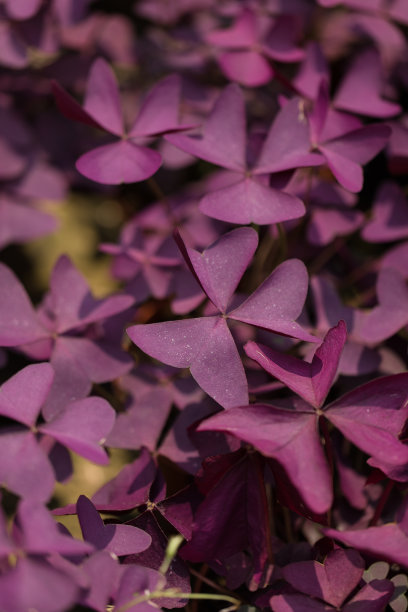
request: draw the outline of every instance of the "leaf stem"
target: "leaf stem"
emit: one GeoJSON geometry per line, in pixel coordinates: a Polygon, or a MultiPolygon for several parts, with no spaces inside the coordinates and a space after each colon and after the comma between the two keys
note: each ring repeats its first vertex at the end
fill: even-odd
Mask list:
{"type": "Polygon", "coordinates": [[[382,512],[394,486],[394,481],[389,480],[377,504],[374,515],[369,524],[369,526],[376,526],[377,523],[382,513],[382,512]]]}
{"type": "Polygon", "coordinates": [[[241,605],[241,601],[233,597],[225,595],[202,593],[185,593],[181,592],[176,589],[168,589],[161,591],[156,591],[146,592],[145,594],[136,596],[136,597],[116,610],[116,612],[124,612],[141,603],[151,601],[155,599],[166,598],[195,599],[208,600],[214,600],[226,601],[237,607],[241,605]]]}

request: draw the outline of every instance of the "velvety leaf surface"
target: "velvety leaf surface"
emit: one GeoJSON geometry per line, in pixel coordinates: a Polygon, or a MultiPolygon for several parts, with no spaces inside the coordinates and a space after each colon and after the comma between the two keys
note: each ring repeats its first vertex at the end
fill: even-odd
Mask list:
{"type": "Polygon", "coordinates": [[[246,138],[245,106],[243,96],[239,87],[234,84],[230,84],[221,93],[204,125],[203,131],[201,136],[178,134],[166,135],[166,140],[190,154],[230,170],[241,171],[245,169],[246,162],[245,158],[246,138]]]}
{"type": "Polygon", "coordinates": [[[60,112],[68,118],[85,124],[91,127],[95,127],[100,129],[104,129],[89,113],[85,111],[81,105],[71,96],[54,80],[52,83],[52,91],[56,102],[60,112]]]}
{"type": "Polygon", "coordinates": [[[268,62],[259,52],[250,50],[246,51],[238,51],[224,52],[219,56],[218,61],[222,70],[228,79],[239,83],[247,87],[257,87],[266,83],[273,77],[274,71],[268,62]]]}
{"type": "Polygon", "coordinates": [[[36,209],[25,205],[21,205],[14,201],[3,196],[0,201],[0,217],[1,221],[0,232],[0,248],[3,248],[11,243],[24,242],[49,234],[57,228],[57,222],[55,218],[36,209]]]}
{"type": "Polygon", "coordinates": [[[92,65],[88,78],[86,95],[83,108],[94,120],[106,130],[118,136],[123,135],[123,122],[120,98],[117,82],[113,72],[109,64],[103,58],[98,58],[92,65]]]}
{"type": "Polygon", "coordinates": [[[115,413],[112,407],[103,398],[91,397],[70,404],[61,412],[49,422],[39,427],[39,431],[46,433],[67,447],[88,459],[97,463],[104,464],[108,463],[108,457],[100,445],[104,443],[108,434],[112,428],[115,418],[115,413]]]}
{"type": "Polygon", "coordinates": [[[376,50],[371,48],[364,51],[357,56],[353,61],[341,83],[336,93],[334,100],[334,105],[338,108],[347,111],[374,117],[385,118],[395,116],[401,112],[401,108],[398,104],[384,100],[381,96],[382,83],[381,66],[379,54],[376,50]]]}
{"type": "Polygon", "coordinates": [[[320,347],[316,350],[311,363],[303,362],[289,355],[284,354],[265,346],[250,341],[245,347],[246,354],[256,361],[270,374],[284,383],[293,391],[299,395],[307,402],[318,409],[322,406],[329,391],[336,374],[340,357],[346,338],[346,329],[344,321],[340,321],[338,325],[330,330],[326,335],[320,347]]]}
{"type": "Polygon", "coordinates": [[[100,488],[92,497],[92,501],[96,508],[101,511],[121,511],[131,509],[146,503],[149,499],[149,492],[157,474],[157,466],[146,449],[142,449],[140,455],[136,460],[122,468],[119,474],[100,488]]]}
{"type": "Polygon", "coordinates": [[[47,363],[29,365],[21,370],[0,387],[0,414],[31,427],[35,425],[42,406],[50,390],[54,377],[54,372],[52,367],[47,363]]]}
{"type": "Polygon", "coordinates": [[[306,267],[300,260],[292,259],[284,262],[275,269],[272,273],[242,305],[228,313],[228,317],[240,321],[261,327],[285,335],[312,342],[318,340],[301,328],[295,321],[299,316],[307,294],[308,280],[306,267]]]}
{"type": "Polygon", "coordinates": [[[247,178],[237,183],[212,193],[207,194],[200,202],[200,210],[211,217],[224,221],[240,224],[256,223],[261,225],[281,222],[301,217],[306,213],[303,203],[297,198],[278,190],[265,186],[259,182],[252,179],[247,178]]]}
{"type": "Polygon", "coordinates": [[[408,292],[404,279],[398,271],[394,269],[388,269],[383,268],[379,273],[376,286],[378,305],[368,311],[361,311],[357,314],[356,319],[355,328],[356,336],[366,343],[371,344],[378,343],[390,337],[408,323],[407,318],[408,292]]]}
{"type": "Polygon", "coordinates": [[[158,606],[157,599],[152,602],[147,601],[130,606],[130,602],[136,599],[138,595],[143,595],[147,592],[152,592],[163,586],[163,579],[160,573],[148,567],[140,565],[134,565],[126,567],[119,585],[115,598],[115,602],[117,609],[126,606],[126,610],[130,612],[151,612],[153,606],[158,606]]]}
{"type": "Polygon", "coordinates": [[[92,502],[82,494],[78,499],[77,504],[77,512],[82,534],[85,540],[93,544],[98,550],[105,549],[118,556],[122,556],[140,552],[146,549],[150,546],[152,540],[149,534],[136,527],[125,524],[104,524],[92,502]]]}
{"type": "Polygon", "coordinates": [[[206,294],[221,312],[225,312],[233,294],[246,269],[250,263],[258,245],[258,236],[256,231],[251,228],[239,228],[225,234],[211,246],[200,253],[192,249],[186,249],[191,264],[206,294]]]}
{"type": "Polygon", "coordinates": [[[9,432],[3,430],[1,435],[0,456],[0,482],[10,490],[22,497],[28,498],[34,502],[47,502],[51,496],[55,482],[55,475],[50,463],[45,454],[38,444],[33,434],[29,431],[22,430],[9,432]]]}
{"type": "Polygon", "coordinates": [[[35,555],[46,555],[56,552],[62,555],[72,556],[81,555],[93,552],[94,548],[92,544],[79,540],[73,538],[60,532],[58,528],[58,524],[52,517],[46,507],[41,504],[33,502],[30,500],[22,500],[19,505],[18,509],[17,518],[18,525],[21,530],[21,544],[27,553],[35,555]]]}
{"type": "Polygon", "coordinates": [[[70,578],[46,563],[28,558],[22,558],[14,568],[0,576],[0,608],[12,612],[26,612],[31,609],[41,610],[41,612],[63,612],[74,604],[79,589],[70,578]]]}
{"type": "Polygon", "coordinates": [[[235,405],[244,404],[248,401],[245,373],[234,342],[225,320],[218,317],[206,317],[130,327],[127,332],[132,341],[144,351],[163,362],[176,367],[189,367],[192,375],[199,385],[224,407],[230,407],[235,405]]]}
{"type": "Polygon", "coordinates": [[[130,296],[114,296],[100,300],[95,299],[91,294],[88,284],[72,263],[68,257],[62,256],[58,260],[53,269],[50,282],[50,293],[48,297],[48,303],[57,322],[57,332],[62,333],[81,325],[92,323],[115,314],[131,306],[135,300],[130,296]]]}
{"type": "Polygon", "coordinates": [[[335,176],[341,185],[352,192],[357,192],[361,190],[363,183],[363,174],[360,165],[364,165],[378,154],[385,145],[390,135],[390,131],[387,125],[370,125],[341,136],[325,143],[319,148],[326,158],[329,166],[335,176]]]}
{"type": "Polygon", "coordinates": [[[362,235],[367,242],[386,242],[408,238],[408,202],[403,192],[396,183],[389,181],[382,184],[376,196],[372,210],[372,217],[362,230],[362,235]]]}
{"type": "Polygon", "coordinates": [[[288,476],[298,489],[305,503],[314,513],[324,514],[332,504],[332,491],[331,478],[318,433],[316,416],[305,403],[305,411],[285,410],[268,405],[255,404],[232,409],[216,414],[199,425],[198,431],[223,431],[231,434],[242,440],[251,444],[264,455],[272,457],[284,466],[288,476]]]}
{"type": "Polygon", "coordinates": [[[122,140],[114,143],[101,146],[84,154],[77,160],[76,165],[78,171],[86,177],[99,183],[110,185],[119,185],[123,183],[130,183],[142,181],[150,177],[158,170],[162,163],[162,157],[158,152],[143,146],[137,145],[127,140],[122,140]]]}
{"type": "Polygon", "coordinates": [[[300,98],[293,98],[284,105],[277,115],[269,131],[257,163],[255,173],[260,174],[275,172],[279,172],[297,167],[321,165],[324,161],[321,155],[310,152],[309,126],[306,118],[302,116],[300,98]]]}
{"type": "Polygon", "coordinates": [[[358,447],[378,460],[389,464],[404,465],[408,459],[408,446],[399,441],[398,437],[408,416],[407,391],[408,374],[404,373],[393,376],[376,379],[348,393],[329,405],[325,410],[325,416],[350,440],[358,447]]]}
{"type": "Polygon", "coordinates": [[[396,523],[390,523],[377,527],[370,527],[360,530],[351,530],[337,531],[334,529],[325,529],[324,534],[349,546],[376,557],[394,562],[408,568],[408,538],[402,529],[396,523]]]}
{"type": "Polygon", "coordinates": [[[283,570],[283,577],[295,588],[301,592],[320,599],[336,608],[340,608],[343,602],[359,583],[362,577],[365,565],[360,555],[354,550],[335,549],[326,556],[324,564],[313,561],[307,561],[286,565],[283,570]]]}
{"type": "Polygon", "coordinates": [[[389,580],[373,580],[362,588],[344,608],[344,612],[382,612],[384,608],[391,598],[394,591],[394,584],[389,580]]]}
{"type": "Polygon", "coordinates": [[[100,612],[105,612],[109,601],[112,595],[117,591],[122,573],[122,568],[106,549],[95,553],[83,562],[82,568],[90,584],[88,587],[87,592],[83,599],[84,604],[100,612]]]}
{"type": "Polygon", "coordinates": [[[235,461],[230,468],[223,471],[214,480],[213,485],[206,494],[205,499],[200,505],[195,515],[192,538],[181,550],[182,557],[191,561],[209,561],[215,558],[224,559],[233,554],[249,547],[254,559],[254,571],[258,579],[267,560],[267,541],[268,535],[266,525],[267,517],[264,515],[259,480],[258,469],[264,469],[256,464],[257,459],[238,451],[235,461]]]}
{"type": "Polygon", "coordinates": [[[170,75],[157,83],[150,91],[146,97],[140,109],[137,117],[129,133],[129,137],[135,138],[161,134],[184,126],[179,126],[179,108],[181,93],[181,81],[179,75],[170,75]]]}
{"type": "Polygon", "coordinates": [[[126,373],[131,369],[133,362],[130,356],[121,349],[118,342],[115,346],[107,340],[95,340],[85,337],[74,337],[66,335],[58,337],[55,342],[54,351],[50,361],[54,365],[58,361],[56,378],[58,378],[62,359],[66,364],[66,368],[70,370],[77,370],[80,379],[84,374],[86,378],[95,383],[102,383],[111,381],[126,373]],[[58,353],[58,360],[55,358],[58,353]]]}
{"type": "Polygon", "coordinates": [[[140,400],[135,402],[124,412],[118,414],[113,428],[106,440],[106,445],[110,447],[133,449],[137,449],[144,446],[150,450],[154,451],[171,409],[171,399],[168,393],[165,389],[159,387],[153,389],[140,400]]]}
{"type": "Polygon", "coordinates": [[[37,319],[36,314],[25,290],[13,272],[3,264],[0,264],[0,285],[2,288],[0,302],[0,342],[2,346],[15,346],[37,340],[46,336],[46,332],[39,323],[37,319]]]}

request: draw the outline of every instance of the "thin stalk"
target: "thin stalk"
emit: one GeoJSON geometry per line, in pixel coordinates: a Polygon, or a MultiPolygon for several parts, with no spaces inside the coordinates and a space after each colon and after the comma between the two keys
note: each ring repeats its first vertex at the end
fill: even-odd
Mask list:
{"type": "Polygon", "coordinates": [[[192,600],[194,599],[218,601],[226,601],[237,607],[241,606],[241,601],[236,598],[224,595],[201,593],[186,593],[177,591],[177,589],[167,589],[162,591],[158,591],[146,592],[145,594],[137,596],[132,600],[120,607],[116,612],[125,612],[133,607],[133,606],[156,599],[167,598],[188,599],[192,600]]]}
{"type": "MultiPolygon", "coordinates": [[[[319,424],[324,438],[326,453],[329,465],[332,481],[333,484],[334,474],[334,455],[332,443],[328,427],[327,422],[324,416],[320,416],[319,420],[319,424]]],[[[331,523],[331,514],[330,509],[327,514],[329,527],[331,523]]]]}
{"type": "Polygon", "coordinates": [[[164,193],[159,185],[156,180],[151,177],[147,179],[147,183],[149,186],[154,195],[161,201],[166,202],[166,197],[164,193]]]}
{"type": "Polygon", "coordinates": [[[288,248],[286,231],[284,225],[281,223],[277,223],[277,228],[279,239],[279,246],[280,250],[279,259],[279,263],[283,262],[287,258],[288,248]]]}
{"type": "MultiPolygon", "coordinates": [[[[198,593],[201,591],[201,587],[203,583],[203,579],[209,568],[207,564],[204,563],[201,567],[201,571],[196,577],[196,579],[193,588],[193,592],[198,593]]],[[[191,612],[198,612],[198,600],[195,600],[191,602],[191,612]]]]}
{"type": "Polygon", "coordinates": [[[311,263],[309,266],[309,275],[311,276],[318,273],[325,264],[344,246],[345,242],[344,237],[338,237],[324,249],[320,253],[311,263]]]}
{"type": "Polygon", "coordinates": [[[377,523],[388,500],[395,483],[391,480],[389,480],[377,504],[376,509],[374,515],[369,524],[369,526],[376,526],[377,523]]]}
{"type": "Polygon", "coordinates": [[[218,592],[227,595],[234,595],[234,593],[233,592],[218,584],[204,575],[200,573],[192,568],[189,569],[190,573],[201,580],[201,582],[209,586],[218,592]]]}
{"type": "Polygon", "coordinates": [[[290,510],[286,506],[282,506],[282,512],[283,516],[285,533],[286,539],[288,543],[292,543],[296,541],[293,534],[292,524],[290,510]]]}
{"type": "Polygon", "coordinates": [[[272,565],[274,562],[274,556],[272,548],[272,534],[270,516],[270,509],[267,496],[264,475],[263,467],[261,463],[259,455],[256,455],[254,458],[259,487],[261,498],[261,502],[263,510],[265,522],[266,538],[266,543],[268,562],[272,565]]]}

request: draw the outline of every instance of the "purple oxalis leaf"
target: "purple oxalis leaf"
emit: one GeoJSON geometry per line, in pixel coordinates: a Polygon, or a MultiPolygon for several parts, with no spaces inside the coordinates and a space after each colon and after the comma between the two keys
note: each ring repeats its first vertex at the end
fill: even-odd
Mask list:
{"type": "Polygon", "coordinates": [[[92,66],[88,81],[84,107],[80,105],[56,83],[53,84],[53,91],[59,108],[64,115],[73,120],[81,122],[93,127],[97,127],[121,139],[113,143],[99,147],[81,156],[76,163],[77,170],[92,180],[105,184],[116,184],[137,182],[147,179],[157,171],[162,162],[162,157],[158,152],[143,146],[146,138],[154,137],[163,133],[187,129],[192,126],[180,125],[178,116],[181,82],[177,75],[172,75],[162,80],[151,90],[142,106],[130,131],[125,129],[118,85],[112,70],[105,60],[97,59],[92,66]]]}
{"type": "Polygon", "coordinates": [[[408,567],[408,544],[407,515],[407,498],[405,498],[397,514],[397,518],[396,522],[360,529],[338,531],[334,529],[325,529],[324,534],[345,544],[353,547],[365,553],[400,564],[405,567],[408,567]]]}
{"type": "Polygon", "coordinates": [[[382,118],[386,118],[394,116],[401,112],[401,108],[398,104],[384,100],[380,97],[382,83],[380,59],[378,53],[373,49],[367,49],[355,58],[345,77],[340,84],[334,99],[334,106],[339,109],[364,115],[382,118]]]}
{"type": "Polygon", "coordinates": [[[22,558],[14,568],[0,576],[0,608],[12,612],[25,612],[31,609],[36,609],[45,612],[64,612],[75,603],[78,593],[78,587],[72,579],[62,572],[41,561],[29,558],[22,558]]]}
{"type": "Polygon", "coordinates": [[[76,507],[79,521],[84,539],[94,545],[98,550],[105,549],[119,556],[122,556],[141,552],[149,547],[152,541],[150,535],[138,528],[123,524],[104,524],[98,512],[92,502],[82,494],[78,499],[76,507]]]}
{"type": "MultiPolygon", "coordinates": [[[[271,405],[255,405],[238,407],[211,417],[198,426],[198,431],[225,431],[251,444],[266,456],[271,457],[283,466],[289,478],[297,488],[304,501],[312,511],[321,514],[328,510],[332,502],[331,479],[318,432],[318,420],[324,418],[328,419],[351,441],[374,459],[375,465],[394,475],[408,462],[408,447],[399,440],[408,412],[407,374],[384,377],[357,388],[322,409],[321,404],[326,396],[336,370],[341,350],[345,340],[345,325],[341,324],[328,333],[319,353],[322,360],[321,381],[318,398],[314,395],[312,382],[305,384],[302,375],[311,376],[312,363],[307,365],[292,358],[277,355],[277,363],[268,360],[267,351],[260,354],[253,344],[248,348],[258,362],[300,395],[313,401],[318,408],[315,413],[310,403],[296,402],[289,409],[271,405]]],[[[316,359],[315,367],[319,365],[316,359]]]]}
{"type": "Polygon", "coordinates": [[[316,350],[311,363],[301,362],[297,359],[253,342],[248,343],[245,347],[246,354],[259,363],[266,371],[280,380],[317,410],[322,406],[330,389],[337,371],[339,361],[346,339],[346,327],[344,322],[340,321],[338,325],[328,332],[321,346],[316,350]]]}
{"type": "Polygon", "coordinates": [[[203,289],[221,314],[213,316],[134,326],[127,330],[129,337],[145,352],[169,365],[184,368],[189,367],[192,375],[201,387],[225,408],[248,403],[246,378],[240,358],[226,321],[227,317],[262,327],[282,334],[307,340],[315,340],[293,320],[299,316],[307,291],[307,274],[304,265],[299,260],[289,260],[280,265],[241,306],[228,313],[227,309],[233,293],[256,247],[257,237],[255,231],[249,228],[240,228],[225,235],[201,254],[185,247],[180,237],[182,252],[203,289]]]}
{"type": "Polygon", "coordinates": [[[90,460],[100,464],[107,464],[109,459],[106,453],[101,447],[114,424],[115,416],[113,408],[103,398],[90,397],[70,403],[66,409],[57,414],[53,419],[44,425],[39,425],[38,430],[49,435],[64,445],[90,460]]]}
{"type": "Polygon", "coordinates": [[[338,548],[328,554],[323,564],[313,561],[307,561],[289,564],[283,568],[284,579],[300,592],[319,598],[336,608],[340,608],[344,601],[360,582],[365,566],[362,557],[354,550],[343,550],[338,548]]]}
{"type": "MultiPolygon", "coordinates": [[[[178,134],[167,136],[166,139],[174,145],[195,156],[230,170],[237,174],[232,185],[206,194],[200,204],[200,208],[204,213],[216,218],[234,223],[247,223],[252,222],[265,224],[274,223],[301,217],[304,213],[304,205],[299,199],[291,195],[269,187],[267,183],[263,184],[256,176],[301,166],[320,164],[323,159],[318,155],[308,153],[310,146],[309,139],[302,139],[302,133],[296,132],[297,140],[288,138],[285,134],[286,164],[282,166],[281,144],[282,118],[278,115],[269,132],[257,163],[250,165],[246,162],[249,151],[246,134],[246,125],[244,99],[239,87],[233,84],[226,87],[219,97],[204,125],[201,136],[178,134]],[[273,161],[279,157],[278,167],[273,161]]],[[[295,105],[290,102],[290,108],[295,110],[295,105]]],[[[283,113],[288,114],[286,109],[283,113]]]]}

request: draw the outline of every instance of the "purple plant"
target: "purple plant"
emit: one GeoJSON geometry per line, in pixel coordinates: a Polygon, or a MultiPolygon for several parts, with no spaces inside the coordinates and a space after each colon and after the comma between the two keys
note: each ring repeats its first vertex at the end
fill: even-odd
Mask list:
{"type": "Polygon", "coordinates": [[[247,612],[406,612],[408,583],[407,529],[408,403],[407,344],[408,332],[408,221],[406,172],[408,164],[406,0],[177,0],[111,4],[105,0],[0,0],[0,156],[0,444],[0,610],[6,612],[120,612],[180,608],[193,612],[224,610],[247,612]]]}

